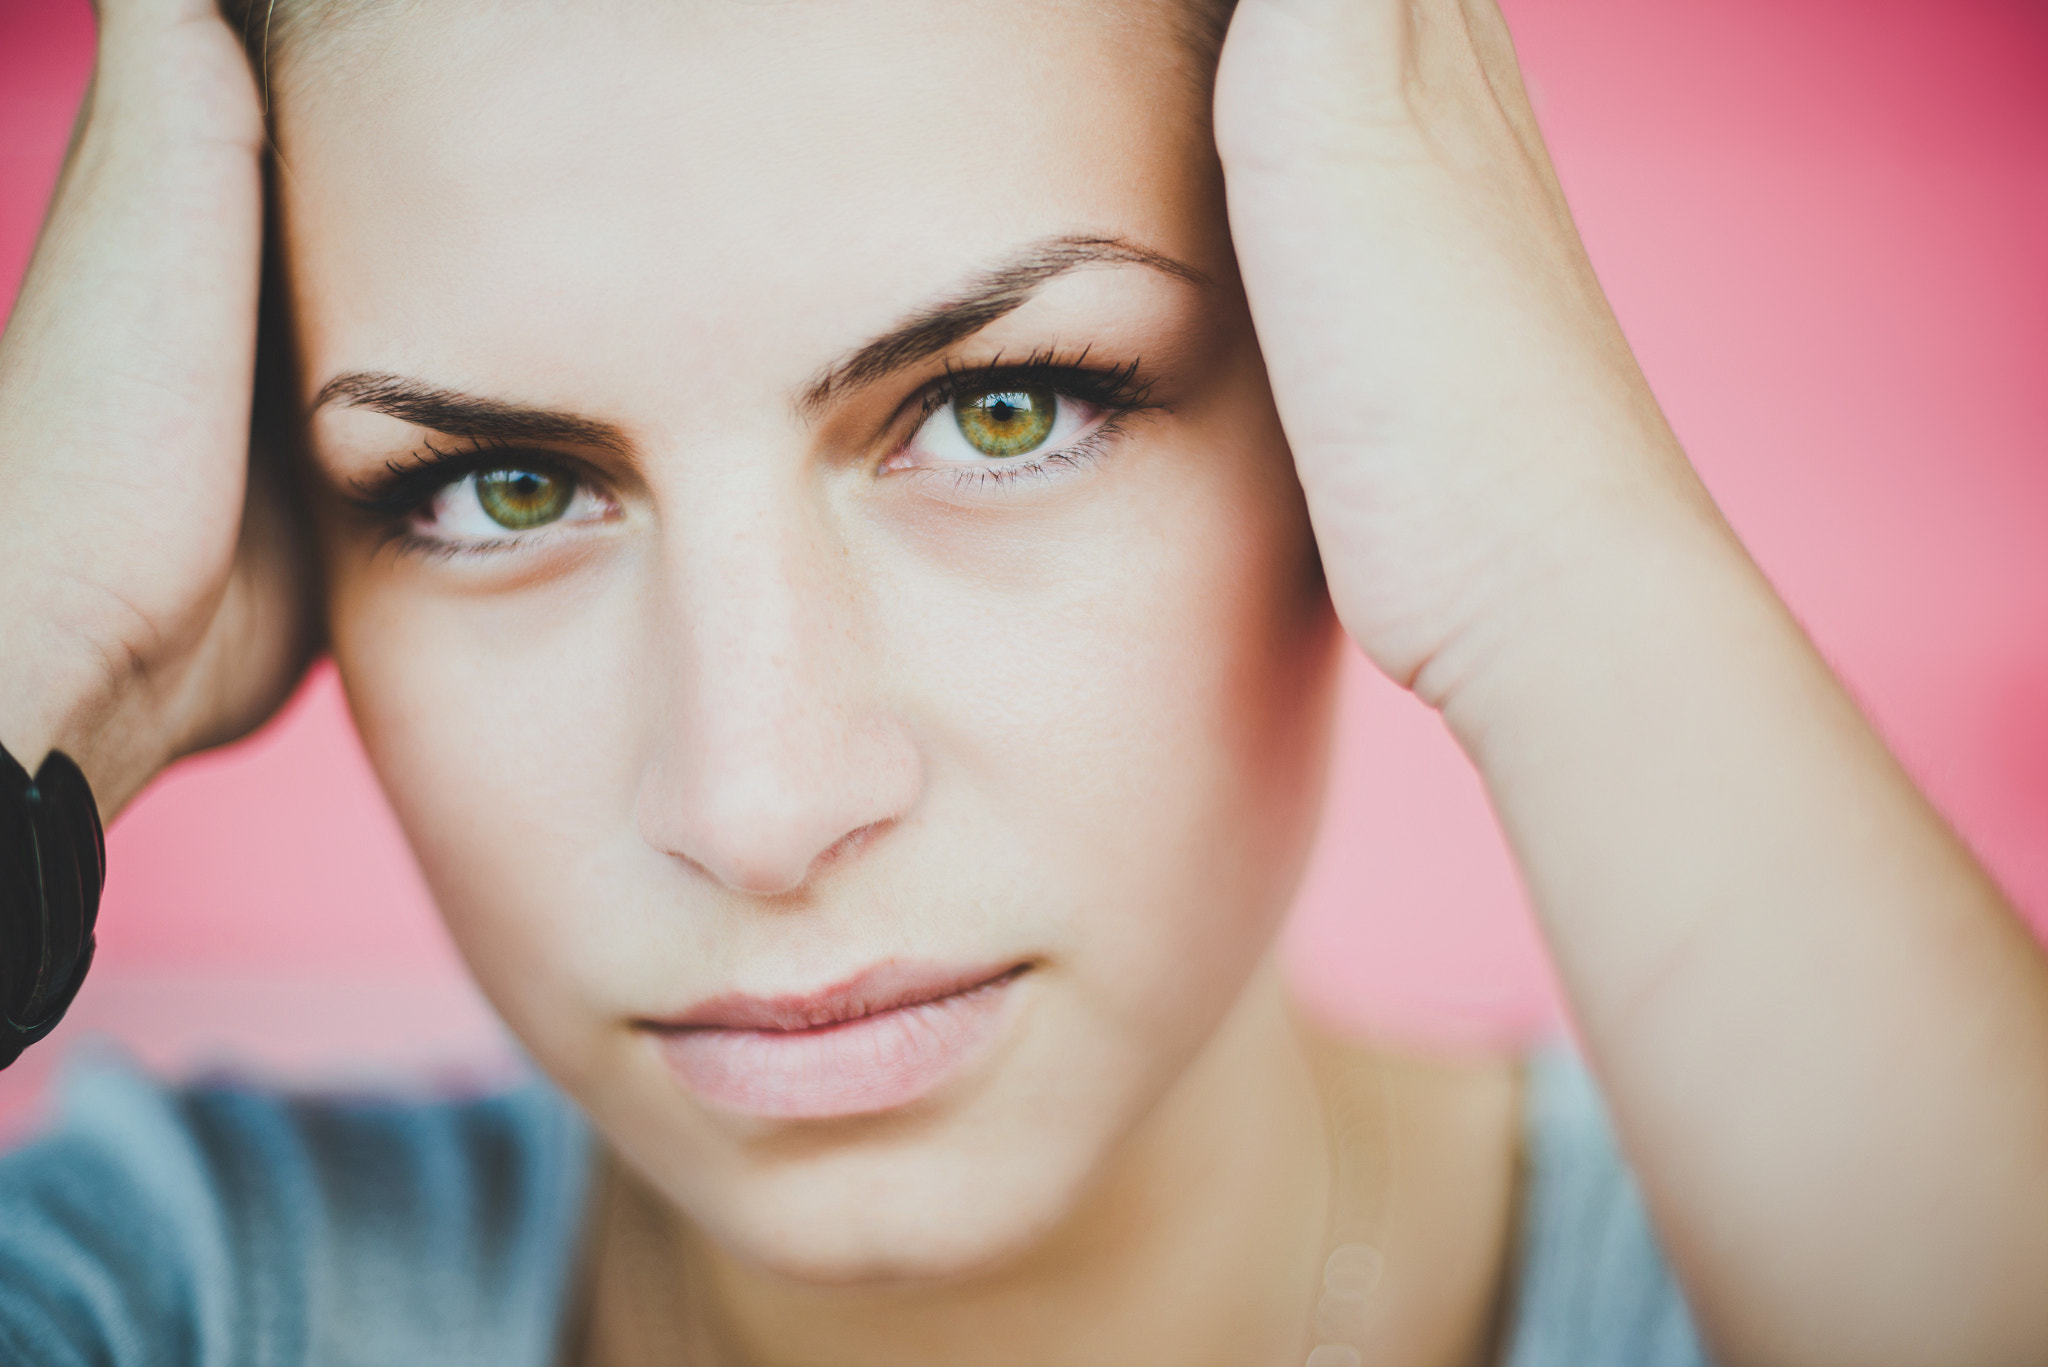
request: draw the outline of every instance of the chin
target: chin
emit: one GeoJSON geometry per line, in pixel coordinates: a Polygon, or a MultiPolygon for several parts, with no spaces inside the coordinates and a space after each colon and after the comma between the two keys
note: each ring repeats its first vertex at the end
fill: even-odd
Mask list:
{"type": "Polygon", "coordinates": [[[1042,1208],[1014,1201],[998,1209],[985,1204],[964,1212],[955,1204],[936,1202],[923,1209],[876,1210],[863,1215],[843,1216],[835,1224],[816,1217],[807,1229],[785,1225],[720,1240],[725,1252],[779,1278],[820,1288],[937,1285],[970,1281],[1015,1263],[1043,1240],[1049,1228],[1058,1222],[1042,1208]]]}
{"type": "Polygon", "coordinates": [[[981,1121],[970,1114],[931,1118],[908,1114],[877,1116],[764,1137],[748,1145],[740,1163],[713,1173],[684,1157],[681,1146],[659,1150],[670,1161],[636,1165],[668,1205],[682,1213],[727,1256],[779,1278],[820,1287],[957,1282],[996,1270],[1029,1254],[1077,1210],[1115,1143],[1112,1128],[1049,1123],[1042,1113],[981,1121]]]}

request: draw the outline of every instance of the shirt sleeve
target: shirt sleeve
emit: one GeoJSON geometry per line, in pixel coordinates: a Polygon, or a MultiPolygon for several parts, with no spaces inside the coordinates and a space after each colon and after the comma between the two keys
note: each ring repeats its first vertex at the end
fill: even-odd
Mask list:
{"type": "Polygon", "coordinates": [[[167,1089],[126,1069],[92,1068],[67,1082],[60,1126],[52,1136],[0,1159],[0,1361],[55,1367],[332,1367],[423,1361],[446,1367],[543,1367],[554,1357],[583,1223],[589,1149],[583,1124],[566,1102],[542,1085],[465,1101],[299,1098],[238,1086],[167,1089]]]}
{"type": "Polygon", "coordinates": [[[1617,1147],[1597,1088],[1583,1066],[1563,1049],[1539,1053],[1529,1064],[1525,1137],[1525,1183],[1514,1312],[1511,1319],[1507,1367],[1706,1367],[1707,1360],[1688,1306],[1667,1265],[1635,1181],[1617,1147]]]}
{"type": "Polygon", "coordinates": [[[62,1126],[52,1136],[0,1158],[0,1359],[46,1367],[150,1367],[168,1363],[221,1367],[236,1360],[232,1349],[238,1326],[228,1294],[230,1261],[226,1225],[209,1177],[207,1156],[170,1098],[133,1073],[96,1067],[66,1083],[62,1126]]]}

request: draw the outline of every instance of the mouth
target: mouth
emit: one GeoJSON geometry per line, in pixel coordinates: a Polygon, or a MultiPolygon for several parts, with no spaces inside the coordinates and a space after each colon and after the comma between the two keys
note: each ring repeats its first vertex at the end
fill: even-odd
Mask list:
{"type": "Polygon", "coordinates": [[[933,1093],[982,1051],[998,1032],[1012,985],[1030,969],[1023,963],[963,970],[890,961],[816,993],[767,997],[733,993],[703,1002],[674,1017],[637,1023],[653,1036],[665,1063],[681,1083],[714,1109],[762,1119],[813,1120],[872,1114],[907,1106],[933,1093]]]}

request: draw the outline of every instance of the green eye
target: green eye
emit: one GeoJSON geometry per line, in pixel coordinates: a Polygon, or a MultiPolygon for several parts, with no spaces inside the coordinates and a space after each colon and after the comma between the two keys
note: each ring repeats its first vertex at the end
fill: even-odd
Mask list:
{"type": "Polygon", "coordinates": [[[974,449],[989,457],[1006,458],[1025,454],[1041,445],[1054,429],[1058,398],[1051,389],[1040,386],[1008,386],[996,389],[964,392],[953,399],[957,423],[963,436],[974,449]]]}
{"type": "Polygon", "coordinates": [[[482,509],[492,520],[508,530],[526,530],[556,521],[567,511],[574,497],[574,481],[533,470],[508,468],[477,472],[474,478],[477,496],[482,509]]]}

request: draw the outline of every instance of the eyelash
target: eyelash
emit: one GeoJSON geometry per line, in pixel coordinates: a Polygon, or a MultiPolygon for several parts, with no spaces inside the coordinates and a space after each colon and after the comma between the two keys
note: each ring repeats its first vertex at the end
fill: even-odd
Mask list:
{"type": "Polygon", "coordinates": [[[446,452],[428,442],[399,460],[385,462],[385,473],[365,481],[351,481],[357,492],[347,500],[351,506],[369,517],[395,521],[415,515],[441,491],[469,475],[510,464],[504,457],[516,455],[518,464],[541,472],[580,478],[569,462],[519,448],[493,438],[476,438],[471,446],[446,452]]]}
{"type": "MultiPolygon", "coordinates": [[[[1143,378],[1139,359],[1114,368],[1089,367],[1086,347],[1076,354],[1036,351],[1017,364],[996,360],[984,365],[948,369],[909,401],[916,416],[913,434],[945,406],[966,393],[1011,383],[1039,385],[1100,410],[1104,417],[1088,434],[1067,446],[1015,464],[905,471],[952,480],[956,490],[970,487],[999,488],[1021,480],[1050,478],[1054,467],[1080,468],[1100,458],[1121,431],[1123,420],[1150,409],[1151,382],[1143,378]]],[[[468,476],[513,464],[585,485],[593,481],[574,460],[526,449],[493,438],[477,438],[459,450],[443,450],[428,442],[398,461],[387,461],[385,474],[355,484],[356,492],[345,499],[358,513],[384,525],[383,540],[403,551],[441,557],[497,551],[533,541],[543,531],[478,542],[451,542],[417,534],[408,524],[443,491],[468,476]]]]}
{"type": "Polygon", "coordinates": [[[1052,467],[1080,468],[1100,458],[1123,429],[1123,420],[1156,407],[1148,401],[1152,384],[1143,377],[1139,358],[1112,369],[1087,366],[1088,349],[1067,356],[1051,351],[1034,352],[1020,363],[1004,363],[1000,357],[985,365],[957,369],[949,365],[944,375],[925,388],[915,399],[918,409],[913,435],[933,416],[963,394],[1014,384],[1044,386],[1065,399],[1078,400],[1102,411],[1103,419],[1087,435],[1065,447],[1014,464],[965,466],[907,472],[952,480],[956,490],[969,487],[998,488],[1023,480],[1051,478],[1052,467]]]}

